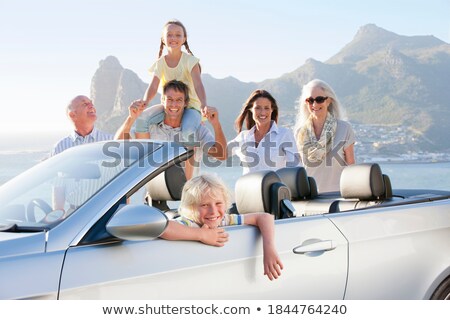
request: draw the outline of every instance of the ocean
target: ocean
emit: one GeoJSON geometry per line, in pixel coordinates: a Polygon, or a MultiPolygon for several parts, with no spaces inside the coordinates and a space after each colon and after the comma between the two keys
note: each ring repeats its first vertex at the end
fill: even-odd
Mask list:
{"type": "MultiPolygon", "coordinates": [[[[15,135],[13,140],[4,140],[0,142],[0,185],[11,179],[17,175],[44,160],[48,157],[52,146],[61,138],[68,134],[67,133],[41,133],[30,135],[15,135]]],[[[450,190],[450,162],[436,162],[424,163],[410,162],[392,163],[387,162],[383,163],[379,163],[383,172],[389,176],[394,189],[412,189],[416,188],[429,189],[450,190]]],[[[233,190],[235,181],[242,175],[242,168],[238,165],[231,167],[221,166],[217,168],[201,168],[202,172],[216,172],[225,182],[233,190]]]]}
{"type": "MultiPolygon", "coordinates": [[[[429,189],[446,190],[450,191],[450,162],[416,163],[389,163],[379,163],[383,173],[389,175],[393,189],[429,189]]],[[[216,172],[221,176],[230,188],[234,189],[234,184],[238,177],[242,175],[242,168],[238,166],[233,167],[203,168],[203,172],[216,172]]]]}

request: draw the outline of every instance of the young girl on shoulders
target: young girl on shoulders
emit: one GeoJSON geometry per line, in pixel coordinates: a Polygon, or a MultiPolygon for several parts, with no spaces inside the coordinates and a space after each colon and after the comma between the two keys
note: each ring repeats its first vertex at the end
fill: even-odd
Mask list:
{"type": "MultiPolygon", "coordinates": [[[[181,128],[184,137],[190,137],[201,122],[201,114],[204,114],[205,108],[207,104],[205,90],[201,78],[201,69],[199,63],[199,59],[194,56],[188,45],[186,28],[179,20],[170,20],[164,26],[162,34],[158,59],[148,70],[153,74],[153,78],[146,91],[142,108],[145,108],[149,103],[167,82],[171,80],[176,80],[184,82],[189,88],[190,103],[184,113],[181,128]],[[168,54],[162,55],[165,46],[168,54]],[[188,53],[181,50],[183,45],[188,53]]],[[[136,121],[136,138],[147,138],[149,125],[161,122],[164,117],[163,105],[156,105],[147,109],[136,121]]]]}

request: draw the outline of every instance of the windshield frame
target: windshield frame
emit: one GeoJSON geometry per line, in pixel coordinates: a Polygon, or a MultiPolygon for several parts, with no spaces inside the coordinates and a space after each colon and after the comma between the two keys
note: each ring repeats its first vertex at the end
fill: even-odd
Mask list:
{"type": "MultiPolygon", "coordinates": [[[[125,141],[108,141],[73,147],[53,157],[44,160],[28,170],[0,186],[0,228],[7,232],[13,230],[17,232],[35,232],[49,230],[53,228],[75,212],[119,176],[125,174],[129,169],[137,164],[141,164],[142,160],[162,147],[162,143],[154,141],[141,142],[125,141]],[[48,206],[56,212],[53,201],[54,194],[48,195],[49,184],[54,183],[58,179],[64,180],[97,179],[102,177],[102,171],[109,172],[109,175],[87,194],[85,198],[79,206],[71,209],[66,206],[62,215],[53,214],[53,219],[42,219],[38,221],[31,221],[30,216],[34,215],[29,212],[32,200],[41,197],[33,195],[34,190],[39,190],[44,184],[47,190],[45,200],[40,199],[48,205],[42,204],[48,211],[48,206]],[[85,173],[80,169],[88,164],[91,172],[85,173]],[[95,169],[93,162],[97,160],[99,168],[95,169]],[[30,195],[26,196],[29,191],[30,195]]],[[[40,211],[40,205],[34,205],[33,210],[40,211]]],[[[43,211],[40,215],[49,216],[43,211]]],[[[52,191],[54,193],[54,184],[52,191]]]]}

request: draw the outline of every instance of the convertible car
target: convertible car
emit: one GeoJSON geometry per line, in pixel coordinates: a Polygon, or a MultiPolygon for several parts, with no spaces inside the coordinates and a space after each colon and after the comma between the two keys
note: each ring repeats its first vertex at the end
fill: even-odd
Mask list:
{"type": "Polygon", "coordinates": [[[342,174],[340,192],[318,194],[313,179],[307,176],[303,168],[286,168],[275,171],[261,171],[240,177],[236,182],[234,210],[241,214],[258,211],[269,212],[275,216],[275,230],[276,246],[284,266],[281,277],[273,282],[263,275],[262,241],[258,229],[252,226],[235,226],[225,227],[230,239],[223,247],[215,247],[192,241],[170,241],[157,238],[177,213],[177,205],[185,179],[181,163],[192,156],[192,151],[176,143],[140,140],[125,142],[109,141],[72,148],[39,164],[0,187],[0,299],[306,299],[450,299],[450,192],[434,190],[392,190],[389,180],[377,164],[350,165],[342,174]]]}

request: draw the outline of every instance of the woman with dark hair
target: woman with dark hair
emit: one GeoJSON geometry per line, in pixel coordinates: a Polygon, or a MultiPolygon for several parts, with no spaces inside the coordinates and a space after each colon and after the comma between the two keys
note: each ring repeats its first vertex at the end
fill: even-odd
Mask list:
{"type": "Polygon", "coordinates": [[[243,169],[243,174],[255,171],[264,170],[274,170],[287,166],[289,167],[301,165],[299,156],[293,134],[289,129],[278,127],[277,123],[278,119],[279,109],[276,101],[270,93],[262,89],[258,89],[251,93],[235,122],[238,133],[237,137],[228,143],[228,149],[240,158],[243,169]],[[247,129],[243,130],[244,121],[247,129]]]}

